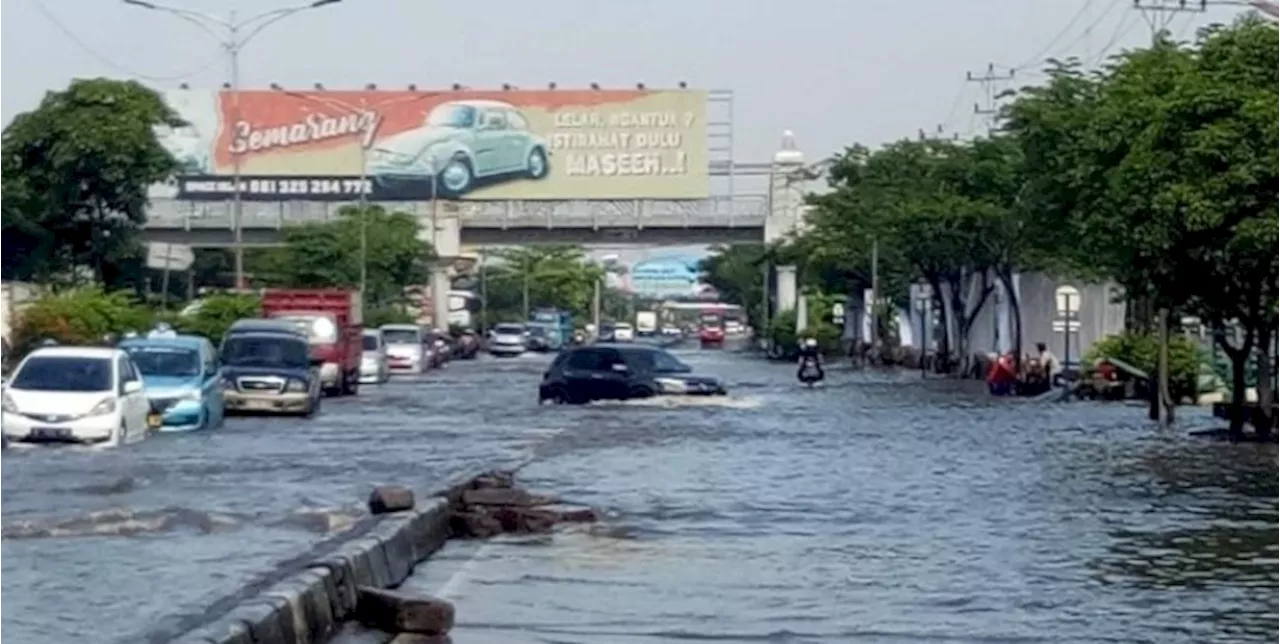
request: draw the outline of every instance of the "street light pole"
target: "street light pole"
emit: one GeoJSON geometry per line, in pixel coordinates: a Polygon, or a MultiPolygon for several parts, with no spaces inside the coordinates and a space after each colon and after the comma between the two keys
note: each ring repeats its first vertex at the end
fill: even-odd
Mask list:
{"type": "MultiPolygon", "coordinates": [[[[369,191],[365,189],[368,184],[368,148],[364,141],[359,144],[359,187],[358,202],[360,215],[360,279],[359,286],[362,298],[367,297],[368,262],[368,221],[369,191]]],[[[393,104],[423,100],[431,96],[427,94],[405,98],[397,98],[370,105],[364,102],[356,105],[332,98],[316,96],[302,92],[288,91],[273,82],[270,89],[298,98],[310,101],[347,112],[365,112],[382,109],[393,104]]],[[[432,240],[433,247],[435,240],[433,229],[432,240]]],[[[434,212],[432,220],[434,229],[434,212]]]]}
{"type": "MultiPolygon", "coordinates": [[[[229,83],[232,94],[232,120],[237,123],[240,119],[240,83],[239,52],[249,42],[271,24],[296,13],[338,3],[342,0],[317,0],[296,6],[276,9],[257,14],[245,20],[238,20],[235,12],[231,11],[226,20],[210,14],[151,2],[144,0],[122,0],[125,4],[170,14],[196,25],[212,36],[229,55],[229,83]],[[241,36],[242,30],[251,26],[246,36],[241,36]],[[225,30],[225,34],[219,34],[215,27],[225,30]]],[[[240,154],[232,154],[233,178],[232,217],[236,280],[237,288],[245,288],[243,233],[242,229],[243,209],[241,178],[242,164],[240,154]]]]}

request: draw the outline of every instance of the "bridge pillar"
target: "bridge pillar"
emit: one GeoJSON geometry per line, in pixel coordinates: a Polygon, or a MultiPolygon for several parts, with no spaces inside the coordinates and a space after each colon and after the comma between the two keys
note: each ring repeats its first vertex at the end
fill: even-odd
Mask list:
{"type": "Polygon", "coordinates": [[[447,332],[449,313],[449,297],[452,281],[451,270],[461,256],[461,213],[459,203],[434,201],[428,203],[429,212],[423,218],[425,224],[421,227],[420,241],[431,244],[438,261],[433,265],[430,276],[430,283],[432,298],[432,317],[434,326],[447,332]]]}
{"type": "MultiPolygon", "coordinates": [[[[803,182],[805,178],[800,176],[804,171],[804,154],[797,148],[793,133],[787,130],[783,135],[781,147],[775,154],[770,172],[770,207],[765,224],[765,245],[784,239],[803,225],[804,195],[803,182]]],[[[777,295],[777,313],[797,310],[797,292],[796,266],[777,266],[774,291],[777,295]]],[[[802,321],[797,315],[797,331],[803,330],[802,321]]]]}
{"type": "Polygon", "coordinates": [[[776,267],[776,273],[777,313],[796,310],[797,304],[797,290],[796,267],[791,265],[776,267]]]}

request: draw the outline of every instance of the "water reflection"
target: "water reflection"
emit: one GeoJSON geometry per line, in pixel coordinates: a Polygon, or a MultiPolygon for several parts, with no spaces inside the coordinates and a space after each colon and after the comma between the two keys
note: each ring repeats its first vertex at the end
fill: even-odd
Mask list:
{"type": "MultiPolygon", "coordinates": [[[[1152,430],[1138,409],[1117,405],[1049,405],[985,398],[968,383],[919,380],[918,374],[835,373],[825,389],[794,388],[789,366],[769,366],[700,353],[686,358],[701,371],[729,376],[731,391],[746,392],[755,408],[617,405],[553,412],[572,415],[577,424],[537,448],[538,459],[522,473],[530,484],[616,510],[597,533],[579,530],[557,535],[544,546],[489,544],[470,554],[466,572],[450,578],[446,589],[459,608],[458,638],[489,642],[680,642],[690,640],[797,642],[1231,642],[1276,639],[1276,467],[1274,446],[1209,444],[1152,430]],[[629,539],[610,538],[608,527],[621,526],[629,539]]],[[[428,571],[413,582],[430,593],[443,587],[428,571]]]]}

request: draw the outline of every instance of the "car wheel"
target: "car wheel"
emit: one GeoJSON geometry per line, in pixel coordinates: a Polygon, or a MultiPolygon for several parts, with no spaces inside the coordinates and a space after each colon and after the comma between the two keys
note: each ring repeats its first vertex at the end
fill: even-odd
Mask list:
{"type": "Polygon", "coordinates": [[[546,154],[541,148],[534,148],[530,153],[526,165],[526,173],[528,178],[534,180],[539,180],[545,178],[549,173],[549,169],[546,154]]]}
{"type": "Polygon", "coordinates": [[[127,443],[129,434],[127,424],[124,420],[122,420],[116,433],[115,442],[116,445],[123,445],[127,443]]]}
{"type": "Polygon", "coordinates": [[[644,386],[633,386],[628,391],[627,399],[640,399],[652,397],[654,395],[654,391],[648,387],[644,386]]]}
{"type": "Polygon", "coordinates": [[[441,197],[449,198],[458,197],[468,192],[474,182],[474,172],[470,162],[464,157],[453,157],[449,162],[440,172],[437,177],[436,188],[441,197]]]}

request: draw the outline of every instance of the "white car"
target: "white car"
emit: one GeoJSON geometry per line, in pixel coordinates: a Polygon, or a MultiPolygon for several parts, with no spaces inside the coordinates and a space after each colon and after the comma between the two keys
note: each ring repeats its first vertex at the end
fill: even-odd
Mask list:
{"type": "Polygon", "coordinates": [[[511,323],[497,324],[490,332],[488,343],[488,351],[496,357],[514,357],[523,354],[526,350],[527,331],[524,325],[511,323]]]}
{"type": "Polygon", "coordinates": [[[424,334],[422,328],[415,324],[389,324],[380,327],[390,372],[395,373],[422,374],[428,367],[423,346],[424,334]]]}
{"type": "Polygon", "coordinates": [[[117,445],[141,441],[151,432],[148,421],[150,407],[139,371],[125,352],[115,348],[79,347],[45,347],[32,352],[15,369],[3,393],[2,432],[8,442],[49,443],[102,443],[117,445]]]}
{"type": "Polygon", "coordinates": [[[614,325],[613,336],[613,342],[632,342],[635,338],[635,333],[633,328],[630,324],[622,323],[618,323],[614,325]]]}

